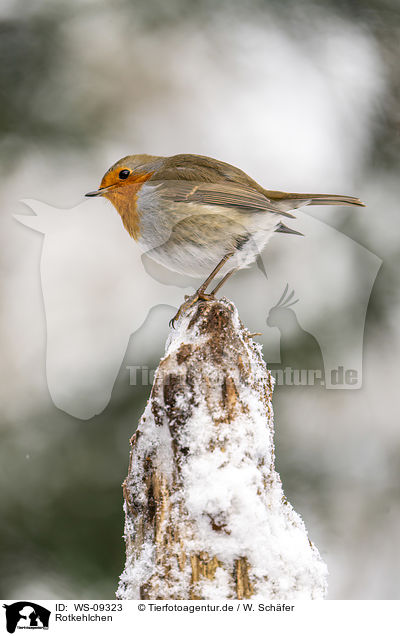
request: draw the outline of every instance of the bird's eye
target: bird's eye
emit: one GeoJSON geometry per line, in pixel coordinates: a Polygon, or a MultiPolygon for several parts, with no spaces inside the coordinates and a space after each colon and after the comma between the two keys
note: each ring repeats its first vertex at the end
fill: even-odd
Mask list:
{"type": "Polygon", "coordinates": [[[120,171],[118,176],[119,176],[120,179],[127,179],[130,174],[131,174],[130,170],[126,169],[124,169],[120,171]]]}

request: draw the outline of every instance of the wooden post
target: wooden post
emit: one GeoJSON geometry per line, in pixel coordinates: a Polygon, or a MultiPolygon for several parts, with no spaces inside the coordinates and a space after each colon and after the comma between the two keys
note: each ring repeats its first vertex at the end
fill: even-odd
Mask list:
{"type": "Polygon", "coordinates": [[[315,546],[309,541],[304,523],[284,497],[280,478],[274,467],[273,420],[272,402],[273,380],[263,361],[260,347],[243,326],[233,305],[224,299],[198,303],[186,313],[168,339],[166,353],[157,370],[150,398],[136,432],[132,438],[129,472],[123,485],[125,515],[126,563],[116,596],[122,599],[306,599],[323,598],[326,591],[326,568],[315,546]]]}

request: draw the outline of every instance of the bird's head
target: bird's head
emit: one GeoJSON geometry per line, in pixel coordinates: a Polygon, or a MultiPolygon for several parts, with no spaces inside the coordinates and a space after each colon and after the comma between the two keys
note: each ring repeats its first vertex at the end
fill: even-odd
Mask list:
{"type": "Polygon", "coordinates": [[[137,199],[136,195],[142,186],[161,166],[163,162],[163,157],[159,157],[141,154],[143,155],[132,155],[124,157],[111,166],[102,179],[99,189],[88,193],[84,196],[90,197],[103,196],[110,200],[120,215],[124,225],[131,236],[136,240],[140,237],[140,224],[138,212],[136,204],[137,199]]]}
{"type": "Polygon", "coordinates": [[[113,201],[112,192],[122,194],[127,188],[131,191],[131,186],[140,186],[145,181],[149,179],[152,175],[161,165],[163,158],[144,154],[139,155],[130,155],[121,159],[111,166],[103,176],[99,189],[88,193],[84,196],[90,197],[99,196],[105,196],[113,201]]]}

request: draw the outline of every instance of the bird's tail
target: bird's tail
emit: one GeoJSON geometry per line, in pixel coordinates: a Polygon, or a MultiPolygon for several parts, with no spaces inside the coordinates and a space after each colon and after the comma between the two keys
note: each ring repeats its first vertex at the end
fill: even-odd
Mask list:
{"type": "Polygon", "coordinates": [[[291,210],[306,205],[346,205],[366,206],[359,198],[343,195],[320,194],[302,193],[290,193],[278,191],[273,191],[265,190],[265,195],[271,200],[281,205],[283,210],[291,210]]]}

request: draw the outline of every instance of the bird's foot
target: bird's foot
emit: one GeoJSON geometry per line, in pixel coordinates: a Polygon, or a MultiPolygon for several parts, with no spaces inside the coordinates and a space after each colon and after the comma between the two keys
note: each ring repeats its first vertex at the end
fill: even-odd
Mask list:
{"type": "Polygon", "coordinates": [[[189,309],[195,304],[200,301],[208,301],[216,299],[214,294],[208,294],[200,290],[196,292],[191,296],[184,296],[185,300],[179,308],[177,312],[173,318],[169,322],[169,327],[175,328],[175,324],[182,314],[189,309]]]}

